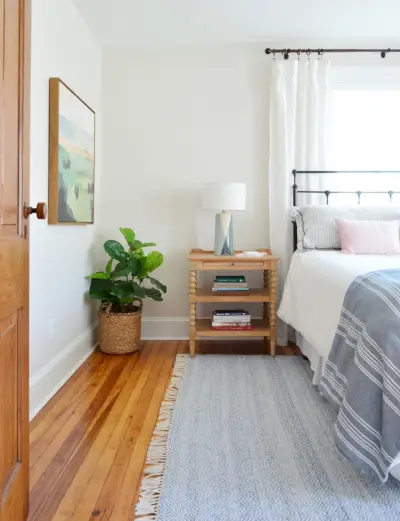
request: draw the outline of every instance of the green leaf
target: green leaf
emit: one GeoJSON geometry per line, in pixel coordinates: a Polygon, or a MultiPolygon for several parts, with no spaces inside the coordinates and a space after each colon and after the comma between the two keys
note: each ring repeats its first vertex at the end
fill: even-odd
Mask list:
{"type": "Polygon", "coordinates": [[[132,283],[128,282],[121,281],[117,281],[113,283],[110,293],[119,299],[122,300],[131,300],[133,296],[133,288],[132,283]]]}
{"type": "Polygon", "coordinates": [[[148,273],[152,272],[153,271],[159,267],[163,262],[163,256],[160,252],[154,251],[153,251],[147,255],[146,262],[146,268],[148,273]]]}
{"type": "Polygon", "coordinates": [[[162,301],[163,299],[162,294],[159,290],[152,288],[147,288],[145,289],[146,295],[150,298],[151,298],[156,301],[162,301]]]}
{"type": "Polygon", "coordinates": [[[105,250],[112,259],[115,259],[120,261],[125,259],[127,257],[127,253],[125,251],[123,247],[118,241],[113,240],[109,240],[104,243],[104,248],[105,250]]]}
{"type": "Polygon", "coordinates": [[[125,276],[132,274],[132,276],[136,276],[138,269],[139,264],[137,258],[127,258],[127,259],[118,263],[115,268],[112,274],[112,278],[117,278],[125,276]]]}
{"type": "Polygon", "coordinates": [[[122,228],[121,226],[120,231],[125,238],[128,244],[131,246],[135,239],[135,233],[132,229],[128,228],[122,228]]]}
{"type": "Polygon", "coordinates": [[[138,259],[134,257],[131,257],[129,263],[132,276],[136,276],[140,269],[140,263],[138,259]]]}
{"type": "Polygon", "coordinates": [[[89,279],[109,279],[109,277],[108,273],[102,272],[96,272],[86,277],[89,279]]]}
{"type": "Polygon", "coordinates": [[[124,261],[122,261],[117,264],[112,274],[112,278],[117,278],[125,276],[130,274],[131,273],[131,269],[130,262],[124,261]]]}
{"type": "Polygon", "coordinates": [[[146,295],[146,289],[135,282],[132,283],[133,286],[134,296],[136,296],[140,298],[144,298],[146,295]]]}
{"type": "Polygon", "coordinates": [[[148,277],[148,280],[155,286],[164,293],[168,292],[167,291],[167,287],[158,280],[154,278],[150,277],[148,277]]]}
{"type": "Polygon", "coordinates": [[[108,276],[109,279],[111,277],[112,269],[113,259],[111,258],[108,262],[106,266],[106,272],[108,276]]]}
{"type": "Polygon", "coordinates": [[[137,249],[147,247],[156,246],[156,243],[151,242],[147,243],[142,243],[142,242],[138,240],[134,240],[131,245],[131,246],[133,249],[137,249]]]}
{"type": "Polygon", "coordinates": [[[143,280],[147,275],[146,258],[145,256],[137,258],[136,259],[137,265],[136,276],[139,280],[143,280]]]}
{"type": "Polygon", "coordinates": [[[111,280],[99,279],[92,279],[89,291],[89,296],[94,299],[107,300],[112,302],[116,300],[115,299],[110,292],[113,284],[111,280]]]}

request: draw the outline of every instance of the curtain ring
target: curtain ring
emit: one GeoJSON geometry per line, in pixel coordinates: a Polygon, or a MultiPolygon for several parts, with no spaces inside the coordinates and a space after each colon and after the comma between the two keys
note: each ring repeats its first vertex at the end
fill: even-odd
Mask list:
{"type": "Polygon", "coordinates": [[[308,57],[308,61],[310,61],[311,50],[309,48],[306,53],[308,57]]]}
{"type": "Polygon", "coordinates": [[[276,54],[274,49],[273,54],[273,60],[276,61],[276,54]]]}
{"type": "Polygon", "coordinates": [[[300,61],[301,50],[299,48],[297,51],[298,61],[300,61]]]}

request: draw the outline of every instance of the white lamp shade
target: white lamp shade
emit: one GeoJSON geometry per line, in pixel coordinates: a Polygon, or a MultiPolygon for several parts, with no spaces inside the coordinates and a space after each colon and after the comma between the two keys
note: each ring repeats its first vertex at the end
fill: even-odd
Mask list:
{"type": "Polygon", "coordinates": [[[246,184],[244,183],[224,182],[226,183],[208,183],[204,185],[202,205],[204,210],[217,210],[238,211],[242,211],[246,209],[246,184]]]}

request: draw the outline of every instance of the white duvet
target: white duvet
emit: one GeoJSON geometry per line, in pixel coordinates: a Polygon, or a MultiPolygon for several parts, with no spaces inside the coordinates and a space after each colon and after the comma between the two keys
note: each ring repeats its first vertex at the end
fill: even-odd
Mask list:
{"type": "Polygon", "coordinates": [[[322,251],[315,250],[301,253],[297,252],[293,256],[287,278],[281,303],[278,312],[279,317],[299,332],[304,338],[324,359],[328,358],[334,336],[339,319],[342,305],[346,291],[356,276],[380,269],[387,269],[400,268],[400,255],[358,255],[344,254],[339,251],[322,251]]]}

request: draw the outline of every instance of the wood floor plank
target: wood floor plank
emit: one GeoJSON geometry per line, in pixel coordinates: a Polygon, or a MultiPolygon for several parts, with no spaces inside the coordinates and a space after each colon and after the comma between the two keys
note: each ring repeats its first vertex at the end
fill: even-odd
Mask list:
{"type": "Polygon", "coordinates": [[[85,459],[75,476],[64,498],[60,504],[52,521],[59,521],[72,518],[83,495],[87,499],[92,495],[94,503],[112,464],[121,442],[132,418],[135,405],[139,398],[142,390],[151,373],[160,346],[153,345],[142,353],[124,388],[116,401],[107,421],[103,426],[85,459]],[[94,481],[100,483],[96,494],[94,481]]]}
{"type": "Polygon", "coordinates": [[[36,481],[31,491],[30,512],[34,519],[38,521],[45,521],[50,519],[49,512],[54,505],[54,496],[48,493],[57,488],[57,495],[61,496],[56,506],[64,495],[61,478],[65,476],[68,466],[67,464],[78,448],[83,456],[87,452],[94,439],[109,413],[118,391],[116,384],[126,364],[124,360],[120,359],[101,386],[79,422],[73,427],[70,433],[61,446],[57,454],[36,481]]]}
{"type": "Polygon", "coordinates": [[[73,408],[69,409],[67,418],[62,422],[54,422],[42,438],[36,441],[32,446],[31,450],[30,489],[34,487],[40,477],[51,462],[56,456],[60,449],[75,427],[80,425],[81,420],[87,415],[91,405],[99,392],[102,386],[107,380],[118,364],[118,360],[114,359],[108,362],[93,381],[91,385],[87,388],[87,392],[83,394],[81,400],[74,404],[73,408]]]}
{"type": "MultiPolygon", "coordinates": [[[[83,381],[79,378],[64,394],[65,396],[54,405],[43,419],[30,434],[30,468],[32,469],[37,462],[56,437],[61,438],[63,425],[73,416],[74,420],[79,421],[79,411],[85,411],[85,403],[90,403],[98,388],[99,384],[104,381],[113,366],[109,361],[99,358],[101,361],[97,368],[96,372],[91,374],[84,372],[82,375],[83,381]]],[[[71,422],[64,431],[68,433],[71,429],[71,422]]]]}
{"type": "MultiPolygon", "coordinates": [[[[188,352],[188,341],[148,341],[143,343],[141,354],[121,356],[110,356],[96,351],[36,417],[31,426],[33,461],[31,471],[31,509],[28,521],[132,521],[136,496],[140,483],[144,461],[158,415],[158,411],[171,374],[176,353],[188,352]]],[[[249,354],[264,353],[264,342],[211,342],[203,341],[198,343],[198,353],[249,354]]],[[[280,350],[279,354],[299,354],[298,348],[293,345],[280,350]]]]}
{"type": "Polygon", "coordinates": [[[171,365],[171,360],[174,356],[172,345],[159,351],[159,352],[149,377],[146,382],[140,394],[140,397],[132,411],[132,417],[116,453],[111,455],[112,461],[111,468],[107,459],[103,459],[103,471],[108,469],[108,472],[100,472],[95,474],[72,518],[75,521],[86,521],[93,518],[103,520],[108,519],[111,513],[114,502],[113,498],[118,495],[119,489],[126,471],[137,439],[142,427],[143,421],[161,372],[167,359],[171,365]]]}
{"type": "Polygon", "coordinates": [[[48,425],[57,420],[60,404],[62,409],[64,404],[68,402],[71,396],[75,396],[83,385],[88,385],[91,377],[98,375],[100,365],[105,364],[106,356],[100,351],[96,350],[69,379],[52,398],[36,415],[30,422],[31,444],[35,437],[40,437],[42,432],[46,429],[48,425]]]}

